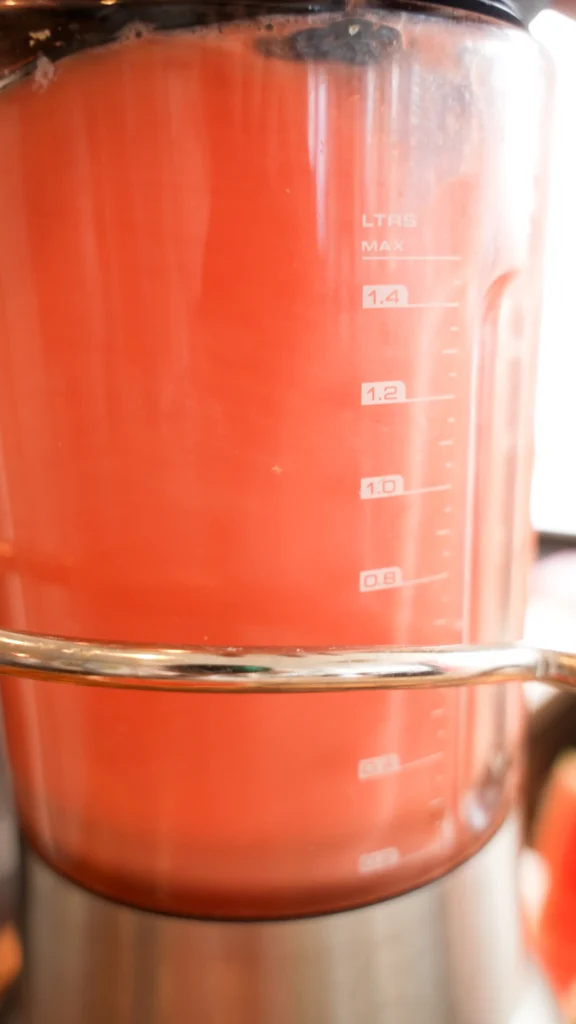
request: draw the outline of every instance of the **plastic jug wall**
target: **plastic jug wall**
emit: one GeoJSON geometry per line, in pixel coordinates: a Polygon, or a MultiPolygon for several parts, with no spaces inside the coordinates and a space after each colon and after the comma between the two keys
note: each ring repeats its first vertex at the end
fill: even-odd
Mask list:
{"type": "MultiPolygon", "coordinates": [[[[539,153],[547,119],[548,64],[523,30],[461,12],[382,10],[318,14],[225,8],[159,5],[2,11],[4,84],[0,97],[0,382],[2,627],[68,636],[216,646],[434,645],[516,639],[521,629],[529,534],[530,431],[543,226],[544,167],[539,153]]],[[[498,825],[515,794],[520,703],[516,689],[450,692],[251,696],[137,693],[10,679],[2,687],[20,814],[30,840],[53,865],[98,891],[148,907],[193,914],[243,916],[317,912],[379,899],[433,877],[476,849],[498,825]]]]}

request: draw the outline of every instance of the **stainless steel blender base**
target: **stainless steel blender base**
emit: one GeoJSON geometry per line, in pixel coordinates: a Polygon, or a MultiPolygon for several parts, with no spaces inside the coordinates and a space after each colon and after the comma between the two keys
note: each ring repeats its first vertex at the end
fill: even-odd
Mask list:
{"type": "Polygon", "coordinates": [[[26,1024],[425,1024],[552,1024],[557,1018],[546,993],[525,963],[520,933],[515,881],[516,827],[511,819],[479,854],[441,880],[409,894],[367,908],[315,918],[263,923],[232,923],[181,919],[135,910],[95,896],[63,879],[31,853],[28,859],[26,1024]]]}

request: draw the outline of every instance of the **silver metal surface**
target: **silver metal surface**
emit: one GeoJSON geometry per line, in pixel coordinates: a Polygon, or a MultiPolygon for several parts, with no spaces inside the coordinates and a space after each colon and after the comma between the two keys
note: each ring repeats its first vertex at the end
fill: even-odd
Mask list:
{"type": "MultiPolygon", "coordinates": [[[[511,819],[478,855],[437,882],[399,898],[359,910],[313,918],[278,922],[233,923],[181,919],[135,910],[92,895],[55,874],[34,855],[30,855],[28,869],[26,1024],[425,1024],[533,1024],[523,1009],[528,978],[523,956],[516,895],[516,825],[511,819]]],[[[551,1024],[555,1017],[540,1015],[538,1024],[551,1024]]]]}
{"type": "Polygon", "coordinates": [[[521,645],[421,648],[336,648],[328,650],[220,648],[172,648],[80,641],[48,636],[0,631],[0,673],[95,686],[110,686],[135,689],[187,690],[199,692],[273,692],[444,687],[526,681],[546,682],[561,687],[576,687],[576,656],[537,649],[521,645]]]}

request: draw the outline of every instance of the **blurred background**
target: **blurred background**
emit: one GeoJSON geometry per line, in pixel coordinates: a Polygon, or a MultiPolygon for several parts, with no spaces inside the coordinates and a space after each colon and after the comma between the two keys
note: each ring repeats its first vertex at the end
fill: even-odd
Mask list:
{"type": "MultiPolygon", "coordinates": [[[[576,651],[576,305],[573,300],[576,272],[576,130],[573,110],[576,96],[576,21],[546,9],[531,14],[530,30],[553,56],[556,65],[557,85],[553,133],[552,172],[545,264],[544,298],[535,429],[535,461],[531,509],[532,522],[539,541],[539,557],[533,572],[531,597],[526,615],[525,634],[527,641],[541,646],[576,651]]],[[[526,764],[526,848],[521,879],[534,944],[554,984],[568,1020],[576,1022],[576,752],[576,698],[531,683],[526,689],[530,712],[526,764]]]]}

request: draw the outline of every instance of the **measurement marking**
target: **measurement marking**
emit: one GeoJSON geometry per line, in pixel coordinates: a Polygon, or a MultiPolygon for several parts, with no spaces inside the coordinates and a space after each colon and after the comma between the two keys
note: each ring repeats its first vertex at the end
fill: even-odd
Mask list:
{"type": "Polygon", "coordinates": [[[456,398],[455,394],[441,394],[443,395],[423,396],[419,397],[407,398],[404,400],[406,403],[425,402],[429,401],[452,400],[456,398]]]}
{"type": "Polygon", "coordinates": [[[402,477],[397,475],[361,478],[360,485],[360,500],[371,500],[446,491],[452,489],[452,484],[438,485],[408,490],[404,490],[404,481],[402,477]]]}
{"type": "Polygon", "coordinates": [[[439,255],[429,255],[431,256],[421,255],[414,256],[408,255],[401,256],[364,256],[361,258],[365,261],[393,261],[397,260],[412,261],[461,261],[463,256],[439,255]]]}
{"type": "Polygon", "coordinates": [[[443,536],[450,535],[452,531],[448,528],[446,528],[442,529],[436,530],[436,535],[439,536],[443,536]]]}
{"type": "Polygon", "coordinates": [[[407,303],[404,308],[428,308],[432,309],[437,308],[459,308],[460,303],[456,302],[432,302],[430,303],[407,303]]]}
{"type": "Polygon", "coordinates": [[[455,348],[447,348],[449,349],[444,349],[442,350],[442,354],[450,355],[453,354],[458,354],[459,349],[455,348]]]}
{"type": "Polygon", "coordinates": [[[445,439],[438,442],[439,446],[452,446],[454,443],[453,439],[445,439]]]}
{"type": "Polygon", "coordinates": [[[371,477],[361,478],[360,485],[360,498],[363,500],[372,500],[397,496],[404,492],[404,482],[402,476],[396,475],[384,475],[371,477]]]}
{"type": "Polygon", "coordinates": [[[364,285],[362,288],[362,309],[368,309],[406,307],[408,304],[408,291],[406,286],[402,284],[380,284],[376,285],[364,285]]]}
{"type": "Polygon", "coordinates": [[[361,874],[371,873],[391,867],[397,864],[400,859],[399,849],[390,847],[361,854],[358,859],[358,872],[361,874]]]}
{"type": "MultiPolygon", "coordinates": [[[[402,864],[405,865],[414,860],[421,860],[424,853],[432,853],[443,852],[445,848],[445,843],[441,838],[437,838],[432,843],[428,843],[427,845],[402,856],[402,864]]],[[[441,824],[441,820],[437,824],[439,830],[441,824]]]]}
{"type": "Polygon", "coordinates": [[[443,758],[443,752],[436,752],[429,754],[410,762],[406,762],[402,764],[400,770],[405,770],[423,766],[423,765],[435,762],[443,758]]]}
{"type": "Polygon", "coordinates": [[[416,308],[459,308],[459,302],[433,302],[419,303],[409,302],[408,290],[405,284],[391,284],[362,285],[362,308],[366,310],[416,308]]]}
{"type": "Polygon", "coordinates": [[[361,406],[374,405],[414,403],[454,400],[456,396],[452,393],[437,395],[407,397],[405,383],[401,381],[373,381],[361,383],[361,406]]]}
{"type": "Polygon", "coordinates": [[[401,569],[396,566],[360,571],[360,592],[367,592],[407,587],[435,582],[447,579],[450,575],[446,572],[409,580],[403,580],[401,569]]]}
{"type": "Polygon", "coordinates": [[[439,581],[450,578],[448,572],[445,572],[425,577],[417,578],[408,581],[404,581],[402,585],[406,587],[414,585],[423,584],[439,581]]]}
{"type": "Polygon", "coordinates": [[[433,762],[443,757],[443,752],[435,752],[412,761],[402,763],[397,753],[380,755],[375,757],[362,759],[358,762],[358,778],[363,781],[420,767],[433,762]]]}
{"type": "Polygon", "coordinates": [[[452,484],[444,484],[446,485],[441,485],[419,488],[411,490],[405,491],[404,490],[404,494],[409,495],[414,495],[452,490],[452,484]]]}
{"type": "Polygon", "coordinates": [[[397,588],[403,585],[401,568],[397,567],[386,567],[370,570],[365,570],[360,572],[360,592],[367,592],[378,590],[397,588]]]}
{"type": "Polygon", "coordinates": [[[397,753],[390,753],[362,759],[358,763],[358,778],[363,781],[371,778],[380,777],[396,772],[400,769],[400,759],[397,753]]]}

